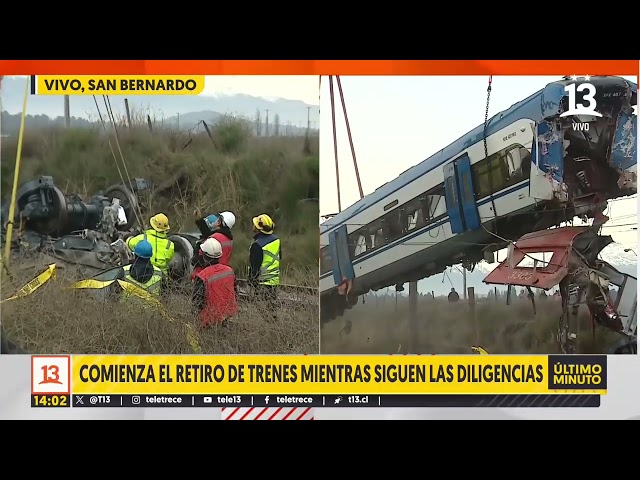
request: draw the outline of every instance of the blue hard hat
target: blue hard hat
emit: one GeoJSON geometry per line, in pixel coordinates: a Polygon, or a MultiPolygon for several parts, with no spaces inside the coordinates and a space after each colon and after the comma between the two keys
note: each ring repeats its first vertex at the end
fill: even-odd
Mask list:
{"type": "Polygon", "coordinates": [[[219,215],[213,214],[211,214],[204,219],[206,224],[209,229],[213,229],[213,228],[215,224],[219,219],[219,215]]]}
{"type": "Polygon", "coordinates": [[[153,251],[151,243],[145,240],[141,240],[134,248],[133,253],[137,256],[141,258],[150,259],[153,255],[153,251]]]}

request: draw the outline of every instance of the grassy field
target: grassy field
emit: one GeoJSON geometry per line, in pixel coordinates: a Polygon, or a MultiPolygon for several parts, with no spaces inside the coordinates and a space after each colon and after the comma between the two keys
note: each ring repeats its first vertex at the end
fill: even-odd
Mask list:
{"type": "MultiPolygon", "coordinates": [[[[144,177],[154,184],[153,192],[141,198],[144,218],[161,211],[169,216],[173,232],[195,230],[194,212],[206,213],[231,209],[236,215],[232,264],[238,277],[245,277],[251,240],[251,217],[265,212],[273,217],[283,246],[282,276],[285,283],[317,287],[318,251],[318,190],[319,186],[318,139],[312,137],[306,149],[304,137],[284,137],[257,138],[250,135],[247,124],[241,119],[228,118],[212,128],[213,141],[205,134],[194,135],[157,131],[152,134],[145,128],[119,129],[120,142],[130,177],[144,177]]],[[[63,289],[73,276],[68,270],[29,297],[2,304],[2,323],[10,339],[31,353],[185,353],[193,351],[194,339],[205,353],[316,353],[318,349],[318,310],[316,298],[294,305],[282,303],[276,322],[268,321],[262,306],[251,302],[242,302],[239,315],[228,326],[200,330],[186,295],[176,291],[166,302],[167,318],[151,311],[113,302],[99,303],[82,293],[63,289]]],[[[50,175],[63,191],[88,196],[113,184],[121,183],[107,139],[102,131],[87,129],[25,132],[20,183],[39,175],[50,175]]],[[[2,298],[8,297],[39,272],[14,260],[10,267],[11,277],[2,280],[2,298]]],[[[17,145],[3,139],[1,190],[4,201],[10,193],[17,145]]]]}
{"type": "MultiPolygon", "coordinates": [[[[560,302],[551,298],[536,301],[537,312],[534,316],[531,303],[527,300],[516,299],[509,305],[482,298],[477,305],[475,322],[466,303],[449,304],[445,298],[428,299],[425,295],[418,298],[418,322],[415,352],[408,352],[408,327],[409,305],[407,297],[398,297],[397,305],[393,296],[379,297],[369,294],[363,305],[361,302],[343,316],[324,325],[321,331],[321,350],[323,354],[378,354],[401,353],[471,354],[471,346],[481,346],[492,354],[546,354],[559,353],[559,348],[555,340],[558,322],[561,312],[560,302]],[[350,333],[345,326],[348,321],[352,324],[350,333]]],[[[591,323],[586,307],[582,307],[579,314],[578,353],[606,353],[611,345],[620,340],[621,336],[598,327],[594,338],[592,334],[591,323]]]]}

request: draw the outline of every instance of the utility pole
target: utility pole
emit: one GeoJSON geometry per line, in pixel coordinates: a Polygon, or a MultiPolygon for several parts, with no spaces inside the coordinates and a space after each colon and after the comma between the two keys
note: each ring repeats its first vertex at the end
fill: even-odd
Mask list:
{"type": "Polygon", "coordinates": [[[412,354],[418,353],[417,336],[417,301],[418,297],[417,282],[409,282],[409,332],[407,353],[412,354]]]}
{"type": "Polygon", "coordinates": [[[270,110],[266,109],[266,129],[265,136],[269,137],[269,111],[270,110]]]}
{"type": "Polygon", "coordinates": [[[312,107],[307,107],[308,112],[307,113],[307,126],[305,134],[304,150],[303,148],[304,153],[309,154],[311,150],[310,147],[309,137],[310,133],[310,108],[312,107]]]}
{"type": "Polygon", "coordinates": [[[467,271],[465,267],[463,266],[462,265],[463,281],[463,286],[464,300],[467,300],[467,277],[466,273],[467,271]]]}
{"type": "Polygon", "coordinates": [[[70,110],[69,95],[64,95],[64,115],[65,127],[68,128],[70,127],[70,110]]]}

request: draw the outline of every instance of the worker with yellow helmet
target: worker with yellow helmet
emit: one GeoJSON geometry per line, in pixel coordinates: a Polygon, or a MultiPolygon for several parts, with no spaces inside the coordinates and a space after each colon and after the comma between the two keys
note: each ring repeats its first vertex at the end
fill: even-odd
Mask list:
{"type": "Polygon", "coordinates": [[[166,275],[168,271],[168,266],[174,255],[175,249],[173,242],[168,239],[167,232],[170,230],[169,221],[166,215],[162,213],[159,213],[150,218],[150,223],[151,229],[148,229],[143,233],[134,237],[130,237],[127,241],[127,245],[132,251],[138,243],[144,240],[148,241],[152,245],[153,253],[151,260],[151,264],[159,269],[166,275]]]}
{"type": "Polygon", "coordinates": [[[269,215],[265,214],[261,214],[252,219],[254,235],[254,241],[250,248],[249,262],[250,266],[249,281],[257,289],[257,293],[262,296],[272,308],[272,314],[275,318],[274,302],[276,298],[276,291],[277,287],[280,283],[280,263],[282,256],[280,239],[274,233],[275,224],[269,215]]]}

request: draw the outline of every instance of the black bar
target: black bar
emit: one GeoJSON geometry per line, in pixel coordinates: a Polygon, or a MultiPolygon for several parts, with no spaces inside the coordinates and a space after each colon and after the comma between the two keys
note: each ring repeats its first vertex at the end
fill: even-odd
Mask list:
{"type": "Polygon", "coordinates": [[[36,94],[37,76],[35,75],[31,75],[30,78],[30,92],[33,96],[34,95],[36,94]]]}
{"type": "Polygon", "coordinates": [[[67,408],[71,407],[71,395],[61,395],[57,394],[37,395],[31,394],[31,408],[67,408]]]}
{"type": "Polygon", "coordinates": [[[320,395],[287,394],[279,394],[271,395],[254,395],[253,400],[254,402],[252,406],[263,407],[315,407],[322,407],[324,404],[324,396],[320,395]]]}
{"type": "Polygon", "coordinates": [[[73,395],[73,407],[159,407],[163,408],[176,407],[192,407],[209,408],[232,407],[305,407],[352,408],[379,407],[412,408],[526,408],[596,408],[600,406],[600,394],[502,395],[333,395],[274,394],[266,395],[168,395],[142,394],[140,395],[73,395]]]}
{"type": "Polygon", "coordinates": [[[572,394],[562,395],[558,394],[540,395],[491,395],[483,394],[481,395],[386,395],[380,397],[380,407],[405,407],[458,408],[560,408],[600,407],[600,394],[572,394]]]}

